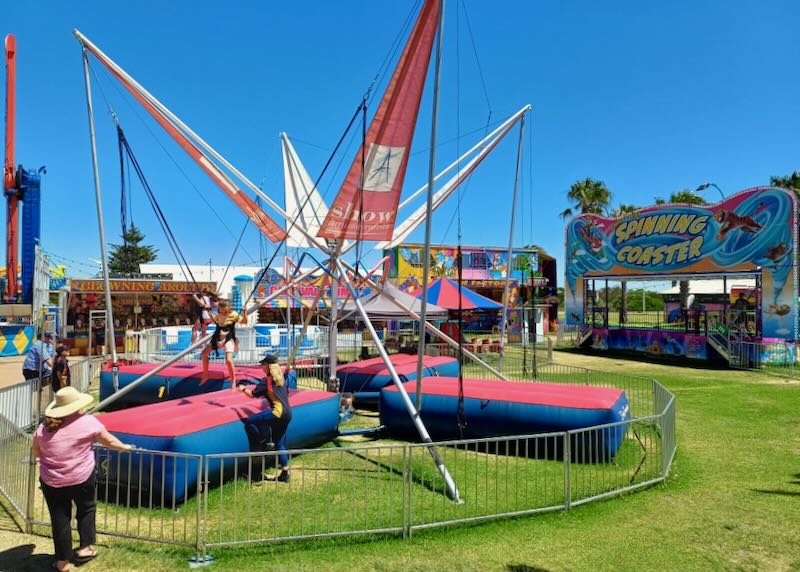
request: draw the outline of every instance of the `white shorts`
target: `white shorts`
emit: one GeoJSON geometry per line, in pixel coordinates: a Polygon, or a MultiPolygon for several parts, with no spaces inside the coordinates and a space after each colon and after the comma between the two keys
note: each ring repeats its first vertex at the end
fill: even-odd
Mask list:
{"type": "Polygon", "coordinates": [[[219,345],[220,349],[224,349],[224,353],[233,353],[238,351],[237,342],[234,340],[229,340],[224,343],[219,345]]]}

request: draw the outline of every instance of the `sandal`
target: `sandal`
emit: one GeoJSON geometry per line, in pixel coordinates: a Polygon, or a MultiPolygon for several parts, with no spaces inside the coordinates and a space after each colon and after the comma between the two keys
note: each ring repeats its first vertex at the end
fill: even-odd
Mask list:
{"type": "Polygon", "coordinates": [[[96,558],[98,554],[96,550],[92,549],[88,554],[83,555],[79,555],[76,550],[74,557],[74,561],[77,565],[81,565],[87,563],[96,558]]]}

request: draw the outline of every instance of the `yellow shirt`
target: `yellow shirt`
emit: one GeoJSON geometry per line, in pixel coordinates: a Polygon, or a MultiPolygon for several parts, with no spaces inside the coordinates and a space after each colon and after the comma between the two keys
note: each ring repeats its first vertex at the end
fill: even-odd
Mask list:
{"type": "Polygon", "coordinates": [[[241,318],[239,314],[235,311],[231,310],[227,315],[218,314],[214,316],[214,320],[217,325],[221,327],[226,327],[238,323],[241,318]]]}

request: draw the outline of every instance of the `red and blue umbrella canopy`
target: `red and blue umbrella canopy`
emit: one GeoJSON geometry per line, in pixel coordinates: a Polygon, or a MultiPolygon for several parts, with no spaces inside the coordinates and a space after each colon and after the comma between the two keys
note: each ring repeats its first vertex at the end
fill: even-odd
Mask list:
{"type": "MultiPolygon", "coordinates": [[[[457,310],[459,307],[459,290],[458,283],[447,278],[440,278],[434,282],[427,288],[428,296],[427,298],[428,302],[450,310],[457,310]]],[[[467,288],[462,285],[461,290],[461,306],[463,310],[498,310],[502,309],[502,305],[467,288]]],[[[421,299],[421,294],[416,297],[421,299]]]]}

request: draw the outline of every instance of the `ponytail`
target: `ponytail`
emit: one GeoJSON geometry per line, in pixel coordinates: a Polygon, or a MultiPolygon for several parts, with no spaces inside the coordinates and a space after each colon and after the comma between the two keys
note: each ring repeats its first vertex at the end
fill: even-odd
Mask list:
{"type": "Polygon", "coordinates": [[[63,419],[59,418],[45,417],[45,423],[46,429],[50,432],[55,432],[63,423],[63,419]]]}
{"type": "Polygon", "coordinates": [[[279,364],[275,363],[269,365],[269,373],[273,380],[276,386],[283,386],[285,382],[283,372],[279,364]]]}

